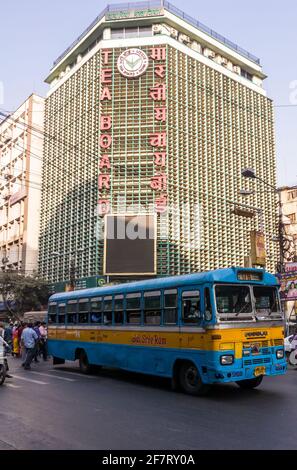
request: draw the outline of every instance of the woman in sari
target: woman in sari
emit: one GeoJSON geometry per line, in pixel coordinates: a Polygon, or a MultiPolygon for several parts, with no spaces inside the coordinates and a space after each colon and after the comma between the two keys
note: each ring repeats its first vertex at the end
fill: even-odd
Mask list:
{"type": "Polygon", "coordinates": [[[14,329],[13,330],[13,355],[17,357],[19,357],[20,351],[19,340],[18,329],[18,325],[15,325],[14,329]]]}

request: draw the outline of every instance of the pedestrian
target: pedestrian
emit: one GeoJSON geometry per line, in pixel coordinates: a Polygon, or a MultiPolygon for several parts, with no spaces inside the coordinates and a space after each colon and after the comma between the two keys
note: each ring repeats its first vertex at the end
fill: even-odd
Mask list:
{"type": "Polygon", "coordinates": [[[47,330],[46,323],[44,322],[42,322],[39,328],[40,336],[40,351],[42,354],[44,362],[45,361],[47,361],[47,330]]]}
{"type": "Polygon", "coordinates": [[[4,339],[7,343],[9,347],[9,348],[12,352],[13,341],[12,332],[13,328],[13,324],[11,321],[10,324],[5,328],[4,333],[4,339]]]}
{"type": "Polygon", "coordinates": [[[23,364],[22,365],[26,371],[31,369],[31,363],[34,357],[35,351],[35,346],[38,339],[38,337],[35,331],[34,331],[32,323],[29,323],[27,327],[23,330],[21,339],[25,349],[25,360],[23,364]]]}
{"type": "Polygon", "coordinates": [[[19,326],[18,322],[15,322],[13,329],[12,336],[13,334],[13,356],[18,357],[19,357],[20,353],[20,349],[19,334],[18,329],[19,331],[19,326]]]}
{"type": "Polygon", "coordinates": [[[35,350],[34,359],[35,363],[37,363],[39,362],[38,357],[40,353],[40,349],[41,345],[40,344],[41,334],[39,329],[40,325],[40,322],[36,321],[34,324],[34,328],[33,328],[36,333],[38,338],[35,344],[35,350]]]}

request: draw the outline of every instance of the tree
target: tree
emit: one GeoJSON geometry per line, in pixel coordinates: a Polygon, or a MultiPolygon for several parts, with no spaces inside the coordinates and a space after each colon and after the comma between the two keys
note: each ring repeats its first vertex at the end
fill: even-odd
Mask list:
{"type": "Polygon", "coordinates": [[[20,320],[26,311],[37,310],[41,310],[47,303],[49,296],[48,288],[45,281],[43,280],[36,274],[28,276],[17,272],[7,271],[0,273],[0,294],[2,295],[4,304],[12,319],[20,320]]]}

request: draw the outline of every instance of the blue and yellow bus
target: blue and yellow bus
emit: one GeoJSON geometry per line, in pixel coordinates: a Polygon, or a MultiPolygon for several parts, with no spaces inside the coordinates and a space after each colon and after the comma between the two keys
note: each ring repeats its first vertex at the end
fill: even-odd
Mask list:
{"type": "Polygon", "coordinates": [[[279,299],[277,278],[263,270],[256,269],[231,268],[196,274],[156,279],[52,295],[48,310],[49,354],[53,356],[55,365],[78,359],[81,372],[88,373],[93,366],[113,367],[141,373],[172,378],[173,387],[180,387],[189,394],[204,395],[212,384],[236,382],[240,387],[250,389],[259,386],[264,376],[273,376],[285,374],[287,368],[284,351],[284,321],[279,299]]]}

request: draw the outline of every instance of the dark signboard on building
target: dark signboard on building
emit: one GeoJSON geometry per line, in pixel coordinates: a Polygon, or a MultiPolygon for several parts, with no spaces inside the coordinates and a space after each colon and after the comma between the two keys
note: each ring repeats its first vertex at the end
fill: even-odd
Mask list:
{"type": "Polygon", "coordinates": [[[156,275],[156,220],[155,215],[141,214],[139,215],[107,215],[105,219],[105,236],[104,259],[104,275],[156,275]]]}

